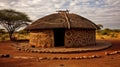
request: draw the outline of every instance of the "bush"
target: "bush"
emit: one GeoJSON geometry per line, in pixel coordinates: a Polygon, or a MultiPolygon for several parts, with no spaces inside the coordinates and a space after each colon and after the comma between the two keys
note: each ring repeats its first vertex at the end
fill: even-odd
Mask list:
{"type": "Polygon", "coordinates": [[[108,35],[108,32],[104,30],[100,32],[102,36],[103,35],[108,35]]]}
{"type": "Polygon", "coordinates": [[[107,29],[103,29],[105,30],[101,30],[100,33],[102,35],[108,35],[109,37],[111,30],[107,29]]]}

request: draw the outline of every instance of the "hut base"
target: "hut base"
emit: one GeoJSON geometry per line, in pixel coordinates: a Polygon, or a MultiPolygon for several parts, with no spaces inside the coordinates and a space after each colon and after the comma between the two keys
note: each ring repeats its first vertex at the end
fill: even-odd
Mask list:
{"type": "MultiPolygon", "coordinates": [[[[29,49],[31,50],[29,52],[34,52],[35,51],[37,53],[79,53],[83,52],[96,51],[106,49],[112,46],[112,44],[108,42],[102,41],[97,41],[96,45],[92,46],[88,46],[77,48],[69,48],[61,47],[47,48],[41,48],[43,49],[29,47],[28,49],[29,44],[26,44],[28,50],[29,49]],[[31,49],[31,48],[32,48],[33,49],[31,49]]],[[[23,48],[21,46],[19,47],[18,45],[19,48],[24,50],[25,48],[25,44],[23,48]]],[[[22,44],[23,46],[23,43],[22,44]]]]}

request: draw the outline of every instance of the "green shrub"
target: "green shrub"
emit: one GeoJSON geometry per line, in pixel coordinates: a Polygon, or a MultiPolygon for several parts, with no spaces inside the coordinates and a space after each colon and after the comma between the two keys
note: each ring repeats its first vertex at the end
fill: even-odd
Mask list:
{"type": "Polygon", "coordinates": [[[103,30],[103,31],[100,32],[102,36],[103,35],[108,35],[108,32],[103,30]]]}
{"type": "Polygon", "coordinates": [[[111,30],[107,29],[103,29],[105,30],[100,30],[100,34],[103,35],[108,35],[109,36],[111,32],[111,30]]]}

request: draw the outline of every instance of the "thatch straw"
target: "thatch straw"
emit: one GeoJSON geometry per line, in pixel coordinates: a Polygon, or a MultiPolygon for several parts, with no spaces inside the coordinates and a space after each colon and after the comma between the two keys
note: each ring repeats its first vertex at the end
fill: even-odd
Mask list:
{"type": "MultiPolygon", "coordinates": [[[[38,20],[34,22],[26,28],[24,29],[27,30],[34,30],[43,29],[47,29],[62,28],[68,28],[68,24],[66,18],[58,13],[54,13],[56,14],[52,14],[39,19],[38,20]]],[[[91,21],[85,18],[84,18],[81,16],[74,14],[70,13],[69,12],[68,17],[70,21],[70,26],[71,24],[70,28],[76,28],[91,29],[99,29],[99,27],[91,21]]]]}

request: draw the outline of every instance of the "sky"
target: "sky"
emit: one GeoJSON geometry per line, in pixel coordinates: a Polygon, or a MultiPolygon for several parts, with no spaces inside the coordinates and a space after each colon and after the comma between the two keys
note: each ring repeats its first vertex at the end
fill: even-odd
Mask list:
{"type": "Polygon", "coordinates": [[[84,17],[87,18],[92,21],[96,24],[101,24],[105,27],[103,28],[119,29],[120,29],[120,0],[0,0],[0,9],[11,9],[22,12],[26,13],[30,18],[30,19],[34,21],[44,16],[54,13],[56,13],[57,10],[63,10],[67,9],[70,10],[70,13],[74,13],[84,17]]]}

